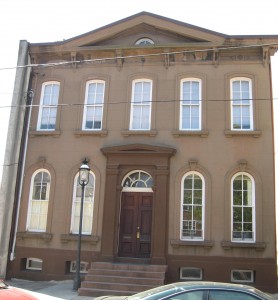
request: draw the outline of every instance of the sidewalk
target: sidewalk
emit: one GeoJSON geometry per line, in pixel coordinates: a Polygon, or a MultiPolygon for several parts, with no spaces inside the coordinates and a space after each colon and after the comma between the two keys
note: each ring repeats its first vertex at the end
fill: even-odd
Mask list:
{"type": "Polygon", "coordinates": [[[62,299],[69,300],[92,300],[92,297],[82,296],[78,296],[77,291],[73,291],[72,287],[73,287],[73,280],[57,281],[33,281],[18,279],[10,279],[12,280],[5,281],[8,285],[19,288],[29,291],[36,296],[41,300],[58,300],[62,299]]]}

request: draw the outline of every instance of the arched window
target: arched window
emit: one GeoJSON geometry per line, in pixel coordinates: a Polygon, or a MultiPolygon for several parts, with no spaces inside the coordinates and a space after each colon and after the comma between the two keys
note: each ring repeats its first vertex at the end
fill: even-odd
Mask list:
{"type": "Polygon", "coordinates": [[[231,103],[231,126],[232,130],[253,130],[253,112],[252,89],[252,80],[248,78],[242,77],[232,78],[230,83],[231,103]]]}
{"type": "Polygon", "coordinates": [[[180,113],[180,130],[201,130],[201,97],[202,93],[201,89],[202,87],[200,79],[196,78],[186,78],[181,81],[181,90],[180,113]]]}
{"type": "MultiPolygon", "coordinates": [[[[92,231],[93,213],[94,200],[95,190],[95,175],[90,171],[89,177],[89,181],[85,188],[84,198],[83,213],[82,230],[82,234],[90,235],[92,231]]],[[[74,182],[73,199],[72,206],[71,229],[71,233],[76,234],[79,232],[80,210],[82,192],[82,188],[79,182],[78,177],[79,179],[79,173],[75,177],[74,182]]]]}
{"type": "Polygon", "coordinates": [[[27,231],[33,231],[46,232],[47,219],[48,207],[49,200],[50,186],[51,178],[49,172],[46,170],[42,169],[36,171],[33,175],[31,181],[31,185],[30,190],[28,211],[27,224],[27,231]]]}
{"type": "Polygon", "coordinates": [[[84,108],[83,121],[83,127],[82,125],[83,130],[102,130],[103,114],[104,98],[105,86],[105,82],[102,80],[92,80],[87,82],[86,87],[85,104],[84,108]]]}
{"type": "Polygon", "coordinates": [[[204,179],[202,175],[196,172],[189,172],[182,178],[181,187],[182,192],[181,207],[181,240],[190,240],[194,239],[203,240],[204,238],[204,202],[205,188],[204,179]]]}
{"type": "Polygon", "coordinates": [[[152,96],[152,80],[146,79],[139,79],[133,81],[132,88],[131,110],[130,119],[130,130],[150,130],[151,126],[151,118],[152,96]]]}
{"type": "Polygon", "coordinates": [[[141,46],[146,45],[150,45],[154,44],[154,41],[152,39],[148,38],[141,38],[135,42],[135,45],[139,45],[141,46]]]}
{"type": "Polygon", "coordinates": [[[39,115],[38,119],[37,130],[44,130],[48,131],[51,130],[55,130],[58,104],[60,85],[60,83],[55,81],[49,81],[51,82],[46,82],[42,85],[42,89],[40,103],[39,115]]]}
{"type": "Polygon", "coordinates": [[[241,172],[234,175],[232,179],[232,187],[231,191],[232,205],[231,213],[232,225],[232,241],[242,242],[251,241],[251,242],[255,241],[255,193],[254,180],[249,174],[244,172],[241,172]]]}

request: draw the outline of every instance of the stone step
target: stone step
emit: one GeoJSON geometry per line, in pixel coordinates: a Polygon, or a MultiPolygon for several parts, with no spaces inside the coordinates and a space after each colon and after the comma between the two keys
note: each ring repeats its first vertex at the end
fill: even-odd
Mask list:
{"type": "MultiPolygon", "coordinates": [[[[86,277],[86,281],[83,282],[107,282],[116,283],[114,282],[121,283],[135,284],[148,285],[157,285],[155,286],[162,285],[164,282],[164,276],[163,278],[152,278],[150,273],[149,277],[132,277],[116,275],[109,276],[105,275],[87,275],[86,277]]],[[[161,277],[164,275],[162,273],[161,277]]]]}
{"type": "Polygon", "coordinates": [[[80,288],[78,291],[79,296],[83,296],[92,297],[113,295],[114,296],[129,296],[134,294],[134,293],[130,291],[126,291],[110,290],[112,289],[106,290],[94,288],[80,288]]]}
{"type": "Polygon", "coordinates": [[[166,272],[167,268],[167,266],[163,265],[156,265],[142,264],[122,263],[101,262],[93,262],[91,265],[91,270],[92,268],[103,269],[114,269],[121,270],[119,269],[126,270],[138,270],[143,271],[162,272],[166,272]]]}
{"type": "Polygon", "coordinates": [[[120,291],[130,291],[131,293],[135,293],[149,289],[153,287],[153,285],[148,285],[129,283],[107,282],[91,282],[85,281],[83,282],[82,283],[82,288],[90,288],[102,290],[105,290],[110,293],[111,290],[120,291]]]}
{"type": "Polygon", "coordinates": [[[159,272],[145,271],[127,270],[119,269],[121,270],[113,269],[98,269],[92,268],[94,269],[89,269],[87,277],[99,275],[100,277],[101,275],[106,276],[123,276],[141,278],[150,278],[163,279],[164,281],[165,273],[166,272],[159,272]]]}
{"type": "Polygon", "coordinates": [[[159,286],[164,284],[166,270],[168,266],[144,264],[136,264],[119,262],[115,263],[105,262],[94,262],[85,277],[85,280],[81,283],[81,287],[78,291],[79,296],[89,296],[91,297],[107,295],[113,295],[117,296],[126,295],[130,295],[149,289],[159,286]]]}

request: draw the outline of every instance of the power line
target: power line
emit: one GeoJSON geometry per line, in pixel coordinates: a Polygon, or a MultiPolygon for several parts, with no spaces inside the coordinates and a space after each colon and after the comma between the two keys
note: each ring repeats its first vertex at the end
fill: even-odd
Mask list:
{"type": "MultiPolygon", "coordinates": [[[[47,105],[38,104],[26,105],[4,105],[0,106],[0,109],[9,108],[15,108],[19,107],[24,108],[32,108],[36,107],[41,108],[39,107],[49,108],[60,107],[81,106],[89,106],[93,104],[79,103],[65,103],[67,104],[47,105]]],[[[145,101],[139,102],[143,104],[150,103],[165,103],[182,102],[186,102],[186,100],[178,99],[171,99],[167,100],[161,100],[145,101]]],[[[231,102],[235,100],[231,99],[204,99],[202,100],[197,100],[195,101],[202,102],[231,102]]],[[[256,101],[277,101],[278,99],[278,98],[253,98],[251,99],[238,99],[239,101],[250,100],[255,102],[256,101]]],[[[99,103],[97,104],[104,105],[112,105],[127,104],[134,103],[131,101],[126,101],[110,102],[106,101],[108,102],[99,103]]]]}
{"type": "MultiPolygon", "coordinates": [[[[0,71],[6,70],[26,68],[29,67],[52,67],[65,65],[70,64],[92,63],[97,62],[107,61],[120,59],[137,58],[157,56],[163,56],[167,55],[180,54],[196,52],[221,51],[219,50],[230,50],[261,47],[273,46],[277,46],[278,48],[278,43],[269,43],[267,44],[258,44],[246,45],[236,46],[222,47],[218,47],[203,49],[196,49],[186,50],[167,52],[152,53],[146,54],[130,55],[122,56],[108,57],[91,59],[83,60],[76,60],[57,62],[42,64],[28,64],[20,66],[8,67],[4,67],[0,68],[0,71]]],[[[151,47],[147,49],[155,49],[151,47]]]]}

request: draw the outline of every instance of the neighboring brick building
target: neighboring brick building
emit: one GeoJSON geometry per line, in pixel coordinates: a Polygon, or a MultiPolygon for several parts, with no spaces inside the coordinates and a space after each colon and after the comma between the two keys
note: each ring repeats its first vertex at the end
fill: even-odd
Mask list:
{"type": "MultiPolygon", "coordinates": [[[[24,176],[19,176],[17,190],[22,178],[22,192],[19,197],[5,198],[19,208],[16,240],[10,239],[10,251],[16,259],[8,262],[8,276],[44,280],[70,278],[76,256],[80,187],[77,183],[78,169],[84,157],[88,158],[91,171],[90,183],[86,188],[85,209],[82,246],[82,267],[86,268],[93,262],[132,262],[167,266],[166,283],[187,279],[250,283],[266,291],[276,291],[276,243],[274,165],[273,110],[271,86],[270,57],[277,50],[278,36],[229,36],[149,13],[143,12],[74,38],[60,42],[38,44],[30,43],[28,53],[32,66],[28,90],[33,90],[33,107],[31,113],[24,165],[24,176]]],[[[12,224],[16,224],[16,208],[12,224]]]]}

